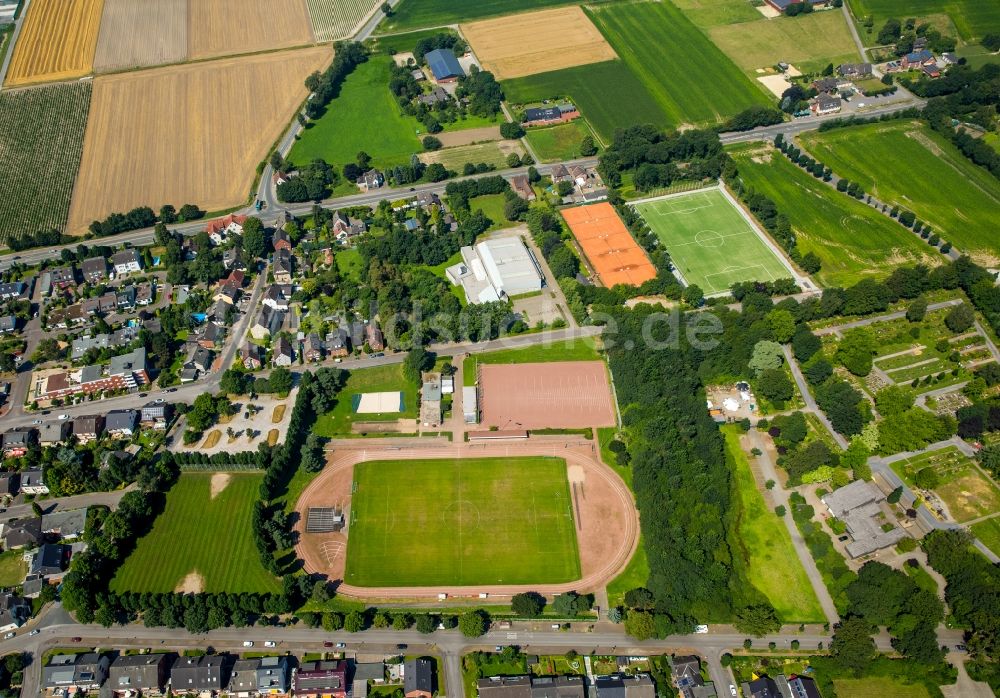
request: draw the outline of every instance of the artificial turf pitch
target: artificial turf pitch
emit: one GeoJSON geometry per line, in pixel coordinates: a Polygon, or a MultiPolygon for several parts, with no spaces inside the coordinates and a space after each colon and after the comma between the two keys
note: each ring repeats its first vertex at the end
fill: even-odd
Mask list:
{"type": "Polygon", "coordinates": [[[719,190],[703,190],[684,195],[648,201],[634,205],[669,253],[674,264],[689,285],[698,285],[707,295],[727,291],[734,283],[746,281],[768,281],[791,276],[791,272],[762,240],[740,213],[719,190]]]}
{"type": "Polygon", "coordinates": [[[356,466],[349,524],[345,582],[359,587],[452,586],[562,583],[579,579],[581,571],[565,460],[557,458],[527,457],[521,458],[446,459],[364,462],[356,466]]]}

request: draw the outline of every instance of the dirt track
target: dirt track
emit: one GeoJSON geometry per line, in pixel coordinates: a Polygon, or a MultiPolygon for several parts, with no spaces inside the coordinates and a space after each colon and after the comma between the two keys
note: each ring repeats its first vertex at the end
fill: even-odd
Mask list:
{"type": "Polygon", "coordinates": [[[586,592],[601,589],[627,565],[638,545],[639,523],[631,492],[614,472],[600,461],[594,450],[596,444],[579,438],[563,445],[550,440],[532,442],[405,446],[370,442],[338,446],[323,471],[302,494],[296,505],[298,515],[296,552],[304,561],[307,572],[325,574],[332,580],[343,579],[347,537],[341,534],[305,534],[304,527],[308,508],[349,504],[354,465],[373,460],[405,460],[428,458],[473,458],[540,455],[565,458],[573,492],[582,577],[574,582],[545,585],[464,586],[446,587],[360,587],[340,583],[336,593],[364,599],[435,598],[442,592],[455,597],[477,597],[481,593],[504,597],[530,590],[549,595],[572,591],[586,592]]]}

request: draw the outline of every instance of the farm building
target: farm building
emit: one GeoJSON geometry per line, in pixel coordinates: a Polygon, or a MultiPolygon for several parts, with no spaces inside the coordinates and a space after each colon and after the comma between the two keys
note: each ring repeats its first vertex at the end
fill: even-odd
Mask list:
{"type": "Polygon", "coordinates": [[[842,102],[840,97],[825,95],[820,94],[811,105],[812,112],[817,115],[822,115],[840,112],[842,106],[842,102]]]}
{"type": "Polygon", "coordinates": [[[425,54],[425,59],[434,77],[437,82],[452,82],[465,75],[465,74],[454,53],[448,49],[435,49],[425,54]]]}
{"type": "Polygon", "coordinates": [[[541,290],[544,278],[539,264],[519,237],[507,237],[480,242],[473,247],[467,246],[460,249],[463,261],[448,268],[445,273],[453,284],[462,286],[470,303],[483,303],[496,301],[502,298],[541,290]]]}
{"type": "Polygon", "coordinates": [[[526,109],[522,120],[524,125],[533,126],[541,126],[566,122],[581,116],[576,107],[570,103],[564,103],[553,107],[539,107],[526,109]]]}
{"type": "Polygon", "coordinates": [[[791,6],[797,4],[801,4],[804,2],[810,2],[814,8],[819,7],[825,7],[830,5],[832,0],[766,0],[767,4],[774,8],[776,10],[783,13],[791,6]]]}

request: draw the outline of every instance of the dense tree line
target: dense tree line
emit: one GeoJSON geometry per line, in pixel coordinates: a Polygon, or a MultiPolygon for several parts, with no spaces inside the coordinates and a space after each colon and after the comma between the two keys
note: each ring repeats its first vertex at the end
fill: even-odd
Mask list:
{"type": "Polygon", "coordinates": [[[310,119],[318,119],[325,111],[326,106],[338,95],[343,82],[350,73],[359,65],[368,60],[368,53],[361,43],[347,41],[334,43],[334,58],[330,66],[321,73],[317,71],[306,78],[305,85],[313,95],[306,105],[305,112],[310,119]]]}
{"type": "Polygon", "coordinates": [[[620,187],[623,173],[632,173],[635,188],[641,192],[668,186],[678,180],[691,180],[695,181],[718,178],[727,159],[716,132],[709,130],[691,130],[683,132],[662,132],[654,126],[646,124],[617,130],[610,146],[601,154],[599,169],[602,177],[609,186],[620,187]]]}
{"type": "Polygon", "coordinates": [[[775,125],[783,122],[785,117],[782,111],[773,107],[753,106],[735,115],[718,128],[719,132],[748,131],[758,127],[775,125]]]}

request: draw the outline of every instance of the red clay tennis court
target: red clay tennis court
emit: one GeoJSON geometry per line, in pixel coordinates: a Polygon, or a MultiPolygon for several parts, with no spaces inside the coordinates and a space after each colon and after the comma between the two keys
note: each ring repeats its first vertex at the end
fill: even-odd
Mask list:
{"type": "Polygon", "coordinates": [[[604,362],[598,361],[510,364],[480,364],[479,399],[482,412],[482,426],[503,429],[574,428],[612,426],[616,424],[615,409],[604,362]]]}
{"type": "Polygon", "coordinates": [[[642,249],[636,242],[610,203],[602,203],[564,209],[561,213],[602,283],[608,287],[623,284],[636,286],[656,277],[656,270],[642,249]]]}

